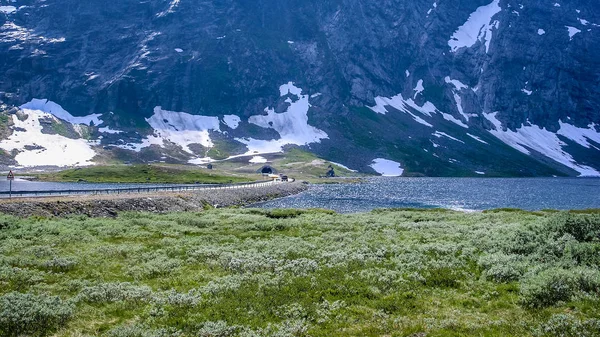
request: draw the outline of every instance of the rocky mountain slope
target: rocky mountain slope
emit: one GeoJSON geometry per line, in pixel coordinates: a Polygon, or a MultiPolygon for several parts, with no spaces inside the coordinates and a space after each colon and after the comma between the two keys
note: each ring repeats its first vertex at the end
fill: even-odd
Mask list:
{"type": "Polygon", "coordinates": [[[68,0],[0,0],[0,98],[2,105],[0,145],[4,165],[85,165],[116,160],[131,162],[166,161],[199,164],[214,160],[282,151],[291,146],[302,146],[325,158],[360,171],[393,175],[470,176],[600,175],[600,14],[600,6],[592,0],[554,1],[520,0],[306,0],[301,2],[285,0],[126,0],[113,2],[68,0]]]}

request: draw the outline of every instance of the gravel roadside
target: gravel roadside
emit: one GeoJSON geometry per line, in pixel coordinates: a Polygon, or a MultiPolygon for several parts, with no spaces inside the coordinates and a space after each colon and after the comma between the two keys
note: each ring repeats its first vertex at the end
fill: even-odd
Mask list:
{"type": "Polygon", "coordinates": [[[73,196],[42,198],[23,198],[8,200],[0,200],[0,213],[22,217],[37,216],[50,217],[55,216],[60,217],[72,215],[84,215],[92,217],[115,217],[119,212],[132,211],[155,212],[159,213],[185,211],[197,211],[209,207],[220,207],[241,206],[274,199],[300,193],[308,189],[307,185],[298,182],[261,187],[252,187],[227,190],[207,190],[181,193],[163,192],[148,194],[135,194],[96,196],[73,196]]]}

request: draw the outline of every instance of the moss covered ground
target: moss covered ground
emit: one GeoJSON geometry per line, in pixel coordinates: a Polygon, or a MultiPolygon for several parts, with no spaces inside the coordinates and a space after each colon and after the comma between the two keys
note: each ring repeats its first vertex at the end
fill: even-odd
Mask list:
{"type": "Polygon", "coordinates": [[[113,219],[79,217],[63,218],[19,218],[0,216],[0,336],[357,336],[596,336],[600,334],[600,212],[528,212],[508,210],[469,214],[440,210],[379,210],[368,213],[343,215],[321,210],[287,210],[215,209],[197,213],[176,213],[170,214],[124,213],[113,219]]]}

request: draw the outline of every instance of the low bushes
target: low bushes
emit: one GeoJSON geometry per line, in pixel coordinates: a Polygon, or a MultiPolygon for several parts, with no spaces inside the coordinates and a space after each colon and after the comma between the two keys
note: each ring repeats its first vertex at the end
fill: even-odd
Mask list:
{"type": "Polygon", "coordinates": [[[561,301],[569,301],[578,292],[592,293],[596,294],[600,292],[600,271],[585,268],[567,269],[551,268],[534,274],[529,275],[521,282],[521,299],[524,304],[530,307],[537,308],[553,305],[561,301]]]}
{"type": "Polygon", "coordinates": [[[584,242],[600,241],[600,214],[596,213],[588,214],[582,214],[570,212],[564,212],[550,220],[549,227],[559,235],[569,234],[579,241],[584,242]]]}
{"type": "Polygon", "coordinates": [[[450,211],[384,210],[361,214],[343,215],[320,210],[276,210],[214,209],[199,213],[174,213],[170,214],[126,213],[115,219],[20,219],[18,224],[0,229],[0,336],[113,336],[117,337],[206,336],[411,336],[471,335],[494,336],[593,336],[600,305],[599,241],[595,239],[595,214],[496,212],[466,214],[450,211]],[[573,313],[563,317],[554,314],[573,313]]]}
{"type": "Polygon", "coordinates": [[[598,319],[581,320],[569,314],[555,314],[548,321],[542,324],[539,328],[534,331],[535,336],[544,337],[592,337],[600,335],[600,320],[598,319]]]}
{"type": "Polygon", "coordinates": [[[79,292],[78,299],[90,303],[106,303],[126,301],[129,302],[138,302],[150,300],[152,293],[152,289],[147,286],[137,286],[130,283],[102,283],[94,286],[85,287],[79,292]]]}
{"type": "Polygon", "coordinates": [[[39,336],[45,336],[50,334],[61,327],[73,316],[74,306],[71,302],[63,300],[56,296],[25,294],[13,292],[4,295],[0,297],[0,336],[20,336],[24,335],[39,336]]]}

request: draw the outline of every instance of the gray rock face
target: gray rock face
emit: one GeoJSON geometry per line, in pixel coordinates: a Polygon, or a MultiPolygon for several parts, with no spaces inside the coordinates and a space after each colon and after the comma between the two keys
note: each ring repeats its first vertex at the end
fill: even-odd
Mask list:
{"type": "MultiPolygon", "coordinates": [[[[15,107],[38,97],[57,102],[74,115],[103,114],[103,120],[113,128],[132,133],[148,133],[146,120],[156,107],[198,115],[214,116],[233,114],[242,117],[242,127],[233,133],[272,137],[273,130],[255,130],[245,121],[251,116],[263,114],[265,107],[273,107],[277,113],[287,110],[276,88],[291,81],[306,94],[322,94],[311,99],[308,122],[329,134],[329,139],[310,145],[311,151],[367,172],[372,158],[392,158],[406,167],[405,174],[448,175],[472,175],[475,170],[497,175],[577,175],[577,170],[531,145],[519,143],[529,154],[487,131],[516,131],[524,125],[536,125],[554,134],[561,129],[560,121],[585,129],[600,124],[600,6],[594,0],[551,1],[517,0],[317,0],[223,0],[121,1],[39,0],[0,1],[2,5],[15,6],[17,11],[0,15],[0,100],[15,107]],[[424,118],[433,128],[418,123],[402,109],[389,108],[385,116],[365,108],[375,106],[377,97],[392,97],[400,94],[420,108],[429,101],[443,115],[423,116],[411,106],[405,109],[424,118]],[[436,130],[461,140],[432,136],[436,130]],[[450,42],[457,31],[460,47],[454,48],[450,42]],[[448,121],[451,116],[469,129],[448,121]],[[494,113],[500,127],[488,115],[494,113]],[[482,138],[478,142],[465,133],[482,138]]],[[[600,144],[588,137],[590,148],[563,136],[556,137],[575,164],[600,169],[600,144]]]]}

